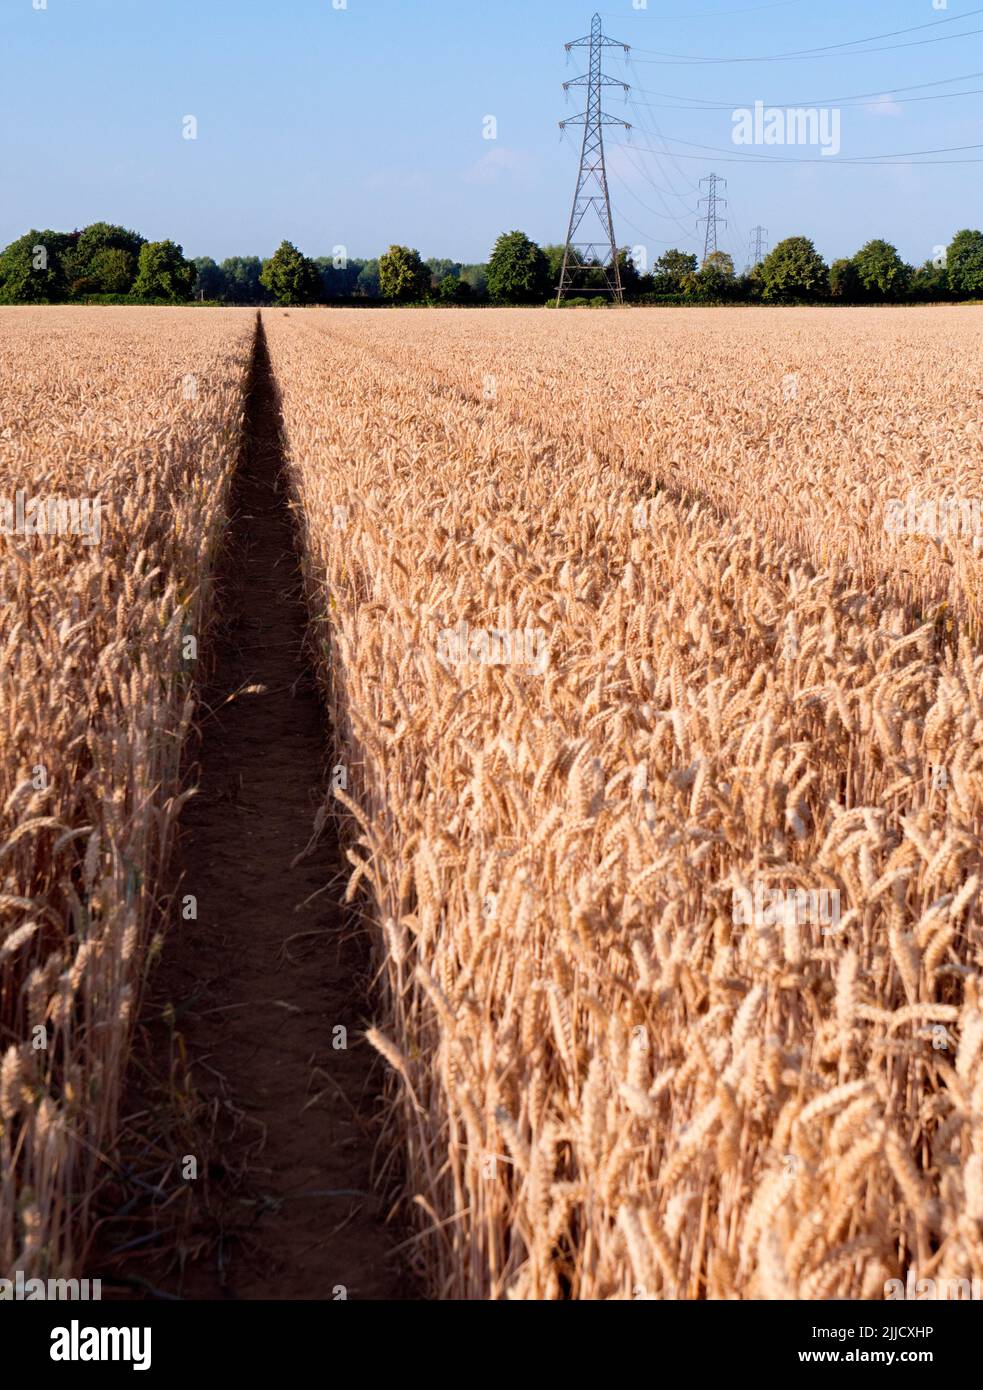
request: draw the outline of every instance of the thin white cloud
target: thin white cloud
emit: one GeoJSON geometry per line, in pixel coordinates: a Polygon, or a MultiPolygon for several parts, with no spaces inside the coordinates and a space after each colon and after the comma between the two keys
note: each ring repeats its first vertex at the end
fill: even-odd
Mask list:
{"type": "Polygon", "coordinates": [[[432,182],[429,175],[421,171],[408,170],[400,167],[385,167],[377,170],[364,179],[362,187],[367,191],[377,191],[390,192],[397,191],[424,192],[429,190],[432,182]]]}
{"type": "Polygon", "coordinates": [[[534,159],[530,154],[500,146],[495,146],[461,174],[462,181],[474,184],[492,184],[507,179],[512,179],[530,187],[536,182],[535,175],[536,164],[534,159]]]}
{"type": "Polygon", "coordinates": [[[872,115],[893,117],[903,115],[903,106],[887,94],[882,94],[877,101],[869,104],[867,108],[872,115]]]}

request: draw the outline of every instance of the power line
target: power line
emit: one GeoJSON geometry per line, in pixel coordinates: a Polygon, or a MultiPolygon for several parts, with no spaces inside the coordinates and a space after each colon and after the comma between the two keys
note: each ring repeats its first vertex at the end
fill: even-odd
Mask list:
{"type": "MultiPolygon", "coordinates": [[[[647,170],[639,165],[632,156],[640,148],[631,144],[620,144],[616,146],[626,155],[630,164],[662,198],[671,197],[680,201],[689,203],[691,209],[692,203],[691,195],[677,193],[671,189],[664,188],[654,180],[647,170]]],[[[659,173],[665,178],[665,170],[658,164],[659,173]]],[[[666,204],[666,216],[674,216],[666,204]]],[[[655,154],[656,162],[659,156],[655,154]]]]}
{"type": "MultiPolygon", "coordinates": [[[[626,179],[619,181],[635,202],[652,216],[671,222],[680,230],[681,234],[670,241],[652,237],[618,209],[618,215],[649,242],[666,247],[680,243],[699,245],[691,223],[688,227],[669,205],[666,199],[673,198],[686,203],[694,193],[699,198],[699,190],[673,160],[674,167],[692,190],[692,194],[677,193],[674,189],[662,187],[635,158],[636,147],[632,144],[622,144],[618,147],[623,151],[633,169],[649,184],[658,197],[665,211],[659,212],[648,204],[636,191],[626,179]]],[[[672,182],[669,173],[663,166],[661,152],[651,151],[660,177],[668,184],[672,182]]],[[[640,126],[652,139],[662,138],[657,128],[654,132],[649,126],[642,112],[637,112],[640,126]]],[[[634,103],[629,97],[628,103],[634,110],[634,103]]]]}
{"type": "MultiPolygon", "coordinates": [[[[843,158],[781,156],[760,152],[741,152],[664,135],[651,112],[661,109],[700,111],[733,110],[753,104],[685,96],[624,85],[626,99],[640,129],[653,142],[650,146],[617,142],[634,170],[652,187],[665,211],[661,213],[647,204],[626,179],[621,181],[634,200],[651,215],[675,223],[689,242],[695,239],[668,205],[669,197],[684,203],[687,195],[675,192],[665,159],[696,194],[700,192],[677,161],[706,160],[708,153],[723,161],[813,165],[831,163],[879,167],[983,163],[983,159],[939,158],[968,151],[983,150],[983,143],[843,158]],[[665,187],[656,182],[640,163],[650,155],[665,187]],[[636,93],[666,98],[681,105],[655,103],[637,99],[636,93]],[[706,153],[692,154],[672,149],[675,145],[706,153]]],[[[641,49],[634,52],[658,54],[660,66],[675,63],[690,65],[806,60],[821,56],[847,56],[914,47],[983,33],[981,29],[919,39],[913,43],[889,44],[880,49],[861,46],[959,22],[983,13],[982,6],[962,15],[815,48],[751,57],[718,59],[641,49]]],[[[770,104],[789,107],[835,105],[874,106],[907,93],[931,91],[930,95],[908,96],[908,103],[935,101],[981,94],[983,88],[939,93],[935,89],[982,77],[983,72],[975,72],[894,88],[887,92],[865,92],[830,98],[770,104]]],[[[718,192],[727,182],[714,173],[699,183],[708,187],[708,196],[699,200],[707,214],[698,218],[698,226],[705,224],[704,259],[719,248],[718,228],[729,225],[718,211],[728,205],[718,192]]],[[[760,263],[767,251],[768,230],[758,225],[745,243],[738,227],[739,240],[751,250],[754,265],[760,263]]],[[[748,6],[741,10],[702,12],[702,16],[735,14],[784,7],[784,0],[777,3],[748,6]]],[[[625,49],[628,71],[634,58],[626,44],[625,49]]],[[[644,237],[644,233],[625,216],[624,220],[644,237]]],[[[677,18],[701,18],[700,13],[677,18]]],[[[678,16],[658,16],[660,21],[678,16]]]]}
{"type": "MultiPolygon", "coordinates": [[[[681,14],[658,16],[659,22],[701,19],[711,17],[723,17],[736,16],[804,3],[812,3],[812,0],[769,0],[769,3],[755,5],[736,9],[703,11],[681,14]]],[[[637,18],[650,18],[647,14],[635,11],[630,17],[637,18]]],[[[625,18],[610,12],[602,12],[604,17],[625,18]]]]}
{"type": "MultiPolygon", "coordinates": [[[[913,167],[926,167],[945,164],[969,164],[982,163],[982,159],[952,160],[910,160],[908,156],[916,156],[955,153],[966,150],[983,149],[983,144],[972,144],[919,151],[899,152],[846,158],[840,155],[833,159],[820,156],[811,158],[761,155],[750,153],[738,155],[731,154],[726,147],[710,146],[663,135],[663,140],[714,153],[720,162],[748,162],[781,164],[803,164],[828,167],[835,165],[865,165],[872,168],[885,167],[898,167],[910,162],[913,167]]],[[[680,154],[675,157],[685,159],[697,159],[703,156],[680,154]]],[[[634,149],[644,151],[645,147],[633,146],[634,149]]]]}
{"type": "MultiPolygon", "coordinates": [[[[983,77],[983,71],[975,71],[970,73],[902,87],[892,87],[891,91],[893,95],[983,77]]],[[[719,102],[693,96],[684,96],[634,86],[632,92],[673,98],[679,101],[690,101],[704,104],[710,107],[718,106],[739,106],[753,104],[747,101],[719,102]]],[[[877,97],[879,92],[841,95],[833,97],[800,99],[793,101],[775,102],[771,104],[782,106],[815,105],[844,102],[864,97],[877,97]]]]}
{"type": "MultiPolygon", "coordinates": [[[[892,31],[887,31],[855,40],[843,41],[837,44],[817,46],[811,49],[793,50],[781,55],[775,55],[780,57],[793,56],[803,56],[880,40],[959,22],[983,13],[983,6],[964,14],[892,31]]],[[[637,47],[636,52],[661,54],[661,56],[675,56],[662,54],[660,50],[648,50],[637,47]]]]}
{"type": "MultiPolygon", "coordinates": [[[[660,127],[653,116],[650,126],[644,113],[636,107],[633,97],[630,104],[638,122],[639,128],[652,139],[661,142],[664,147],[660,154],[672,162],[676,173],[687,186],[691,194],[699,198],[699,188],[677,164],[672,152],[668,147],[660,127]]],[[[666,173],[661,164],[659,156],[657,156],[658,167],[663,177],[667,177],[666,173]]]]}
{"type": "MultiPolygon", "coordinates": [[[[679,217],[664,204],[665,212],[661,213],[650,207],[640,198],[626,181],[622,181],[623,186],[640,205],[652,215],[664,220],[671,221],[687,236],[695,240],[693,233],[679,217]]],[[[662,192],[645,170],[640,168],[631,157],[632,151],[631,147],[623,145],[619,147],[628,155],[629,161],[640,175],[646,180],[661,197],[662,192]]]]}
{"type": "MultiPolygon", "coordinates": [[[[657,50],[638,50],[660,55],[654,58],[643,58],[634,60],[649,65],[713,65],[745,63],[789,61],[806,61],[822,57],[843,57],[858,56],[961,39],[981,33],[983,28],[908,43],[869,48],[854,48],[858,44],[869,43],[878,38],[892,36],[887,34],[804,50],[792,51],[776,54],[739,57],[715,58],[693,55],[672,54],[657,50]]],[[[900,34],[962,21],[983,12],[978,9],[961,16],[893,32],[900,34]]]]}
{"type": "Polygon", "coordinates": [[[744,234],[742,225],[733,207],[730,208],[730,216],[734,225],[731,230],[729,239],[732,251],[732,260],[735,272],[739,270],[741,261],[746,253],[748,239],[744,234]]]}
{"type": "MultiPolygon", "coordinates": [[[[679,166],[668,149],[651,151],[660,178],[670,185],[672,180],[669,171],[663,166],[662,159],[664,154],[670,158],[676,171],[689,186],[690,193],[677,193],[673,188],[663,188],[635,158],[636,152],[643,152],[633,144],[618,144],[633,169],[639,174],[658,196],[664,210],[660,212],[645,202],[627,180],[623,180],[615,173],[623,187],[637,204],[652,216],[671,222],[682,232],[671,242],[649,236],[619,210],[619,216],[626,219],[636,232],[659,245],[669,246],[679,242],[699,244],[691,223],[687,226],[665,200],[670,197],[684,203],[690,201],[693,196],[698,200],[700,190],[679,166]]],[[[642,112],[635,112],[641,129],[652,138],[657,140],[662,138],[656,122],[653,132],[642,112]]],[[[695,215],[698,210],[691,202],[689,210],[695,215]]],[[[634,101],[629,96],[628,103],[634,112],[634,101]]]]}
{"type": "MultiPolygon", "coordinates": [[[[845,108],[854,107],[877,106],[886,98],[892,99],[913,88],[891,88],[886,91],[867,94],[873,100],[854,100],[846,98],[804,99],[793,101],[774,101],[766,104],[781,109],[834,105],[845,108]]],[[[665,109],[698,112],[706,112],[751,107],[754,101],[718,102],[703,101],[699,104],[650,103],[633,100],[633,105],[647,109],[665,109]]],[[[980,94],[983,89],[971,89],[963,91],[905,98],[905,104],[912,104],[916,102],[935,101],[980,94]]],[[[690,102],[698,102],[699,98],[691,98],[690,102]]]]}
{"type": "MultiPolygon", "coordinates": [[[[651,243],[666,247],[676,247],[680,238],[675,238],[671,240],[651,237],[648,232],[637,226],[617,205],[613,204],[613,209],[621,220],[626,223],[639,235],[646,239],[646,244],[651,243]]],[[[695,241],[693,233],[687,233],[686,240],[695,241]]]]}
{"type": "MultiPolygon", "coordinates": [[[[688,176],[676,160],[671,150],[666,146],[664,152],[678,175],[687,185],[698,201],[700,197],[700,189],[688,176]]],[[[738,225],[735,232],[731,231],[730,240],[734,254],[732,258],[736,266],[743,254],[744,238],[738,225]],[[734,242],[735,233],[740,245],[734,242]]],[[[640,169],[633,157],[629,155],[630,162],[658,193],[668,213],[668,206],[664,200],[665,190],[660,189],[646,172],[640,169]]],[[[636,109],[633,95],[629,100],[629,104],[636,115],[640,126],[651,137],[653,132],[648,125],[646,115],[636,109]]],[[[667,169],[662,165],[661,154],[652,152],[662,179],[669,181],[670,177],[667,169]]],[[[672,218],[683,231],[686,241],[695,240],[677,217],[672,218]]],[[[657,124],[652,117],[655,128],[655,138],[665,143],[657,124]]],[[[629,186],[630,193],[642,206],[646,205],[629,186]]],[[[669,195],[682,201],[688,196],[673,192],[669,195]]],[[[737,224],[736,214],[732,213],[733,221],[737,224]]],[[[628,153],[628,146],[621,147],[628,153]]]]}

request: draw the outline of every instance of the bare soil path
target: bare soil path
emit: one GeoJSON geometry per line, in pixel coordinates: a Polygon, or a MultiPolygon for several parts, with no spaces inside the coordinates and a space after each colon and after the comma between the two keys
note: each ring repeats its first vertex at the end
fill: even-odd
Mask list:
{"type": "Polygon", "coordinates": [[[211,680],[203,695],[198,791],[183,811],[177,862],[181,895],[194,894],[198,918],[172,928],[152,989],[151,1011],[158,1020],[170,1001],[174,1024],[157,1025],[165,1072],[182,1049],[211,1139],[169,1277],[154,1284],[187,1298],[380,1299],[407,1296],[382,1195],[372,1182],[376,1060],[361,1035],[366,1024],[369,965],[365,941],[339,903],[345,880],[337,844],[327,831],[313,854],[291,867],[308,843],[330,772],[326,717],[303,649],[307,624],[280,443],[280,415],[263,330],[259,324],[250,388],[245,441],[233,490],[229,536],[217,580],[218,625],[211,680]],[[347,1031],[347,1048],[337,1048],[340,1027],[347,1031]]]}

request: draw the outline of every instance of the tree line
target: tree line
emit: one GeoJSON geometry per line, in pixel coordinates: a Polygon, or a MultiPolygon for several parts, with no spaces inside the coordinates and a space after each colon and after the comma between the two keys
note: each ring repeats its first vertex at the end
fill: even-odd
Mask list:
{"type": "MultiPolygon", "coordinates": [[[[121,226],[100,222],[70,233],[32,230],[0,251],[0,303],[187,303],[195,301],[235,305],[290,305],[390,303],[451,305],[512,304],[541,305],[554,300],[564,255],[563,245],[540,246],[520,230],[499,236],[487,263],[465,264],[438,258],[423,260],[416,249],[395,245],[377,259],[348,258],[345,254],[310,259],[288,240],[270,258],[232,257],[219,264],[209,257],[186,259],[181,246],[170,240],[153,242],[121,226]]],[[[712,252],[700,263],[696,255],[676,249],[666,250],[649,269],[624,248],[618,253],[625,298],[631,303],[906,303],[983,298],[983,231],[966,229],[918,269],[905,263],[894,246],[881,239],[870,241],[853,256],[827,265],[808,237],[794,236],[781,241],[761,262],[738,273],[726,252],[712,252]]],[[[598,264],[578,262],[577,282],[584,294],[564,302],[574,304],[604,301],[588,293],[605,285],[604,273],[598,264]]]]}
{"type": "MultiPolygon", "coordinates": [[[[672,248],[663,253],[650,269],[640,268],[626,248],[618,252],[620,274],[626,300],[631,303],[844,303],[861,304],[931,302],[983,298],[983,231],[966,229],[955,234],[950,244],[918,268],[905,263],[895,247],[881,238],[870,241],[852,256],[826,264],[810,239],[797,235],[781,241],[761,262],[738,273],[729,254],[714,250],[700,263],[695,254],[672,248]]],[[[520,232],[499,238],[488,269],[489,288],[493,298],[510,303],[540,303],[555,296],[564,257],[564,246],[538,247],[520,232]]],[[[607,282],[600,268],[578,262],[577,285],[585,290],[599,289],[607,282]]],[[[588,303],[587,297],[573,298],[568,303],[588,303]]]]}

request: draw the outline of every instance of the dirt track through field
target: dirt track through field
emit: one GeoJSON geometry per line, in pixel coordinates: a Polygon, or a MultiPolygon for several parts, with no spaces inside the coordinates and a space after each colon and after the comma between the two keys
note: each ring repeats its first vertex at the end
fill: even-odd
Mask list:
{"type": "Polygon", "coordinates": [[[252,369],[244,446],[233,488],[230,531],[217,582],[217,644],[211,679],[203,694],[198,790],[181,817],[180,894],[197,897],[197,922],[183,922],[169,937],[153,994],[174,1004],[196,1091],[215,1121],[206,1182],[179,1292],[189,1298],[377,1299],[400,1296],[400,1279],[383,1202],[372,1187],[374,1083],[381,1073],[363,1040],[369,967],[365,943],[339,904],[345,883],[337,842],[328,830],[313,853],[291,866],[308,844],[330,771],[326,718],[303,650],[307,622],[283,468],[278,401],[261,324],[252,369]],[[335,1048],[338,1027],[347,1029],[347,1050],[335,1048]]]}

